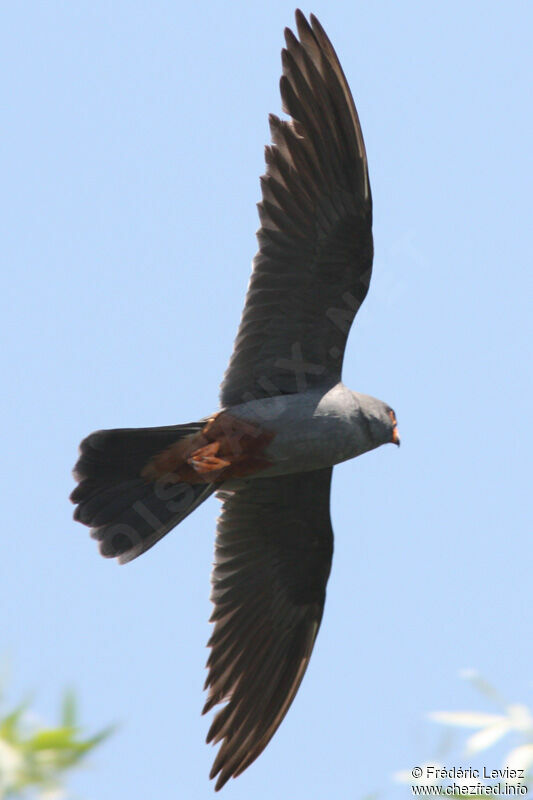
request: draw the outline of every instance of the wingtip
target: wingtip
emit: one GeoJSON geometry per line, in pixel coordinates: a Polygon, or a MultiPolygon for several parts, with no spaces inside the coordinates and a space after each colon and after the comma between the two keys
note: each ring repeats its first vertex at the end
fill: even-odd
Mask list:
{"type": "MultiPolygon", "coordinates": [[[[284,36],[287,48],[293,46],[298,43],[298,40],[291,28],[286,27],[284,30],[284,36]]],[[[285,48],[284,50],[281,52],[284,52],[285,48]]]]}
{"type": "Polygon", "coordinates": [[[215,785],[214,790],[216,792],[220,791],[227,782],[231,776],[229,775],[223,775],[221,774],[218,779],[215,785]]]}
{"type": "Polygon", "coordinates": [[[317,17],[312,13],[310,15],[310,21],[313,32],[317,32],[327,37],[325,33],[324,29],[317,17]]]}
{"type": "Polygon", "coordinates": [[[214,789],[217,793],[224,786],[232,775],[231,769],[221,763],[220,756],[220,751],[213,763],[209,776],[210,780],[214,779],[218,776],[214,789]]]}
{"type": "MultiPolygon", "coordinates": [[[[301,39],[312,32],[311,26],[308,20],[304,14],[298,9],[295,14],[296,22],[298,33],[301,39]]],[[[313,15],[311,14],[309,19],[313,19],[313,15]]]]}

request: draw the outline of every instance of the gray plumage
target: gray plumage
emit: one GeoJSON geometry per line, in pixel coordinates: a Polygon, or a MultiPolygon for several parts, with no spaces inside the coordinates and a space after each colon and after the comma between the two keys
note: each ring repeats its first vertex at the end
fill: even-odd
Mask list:
{"type": "Polygon", "coordinates": [[[206,740],[221,744],[211,772],[218,789],[245,770],[265,748],[287,712],[305,672],[321,621],[333,549],[329,502],[332,466],[388,442],[400,444],[393,410],[383,401],[347,389],[341,382],[342,360],[351,323],[368,290],[372,265],[372,205],[366,154],[359,120],[344,73],[323,28],[312,14],[309,22],[299,11],[295,12],[299,39],[288,29],[282,59],[281,97],[289,122],[270,116],[272,144],[266,148],[266,172],[261,179],[259,244],[234,349],[221,386],[221,412],[186,426],[96,432],[83,441],[74,475],[79,484],[72,494],[76,519],[91,527],[103,555],[129,561],[148,549],[216,490],[223,505],[217,528],[212,586],[213,609],[205,712],[224,702],[212,723],[206,740]]]}

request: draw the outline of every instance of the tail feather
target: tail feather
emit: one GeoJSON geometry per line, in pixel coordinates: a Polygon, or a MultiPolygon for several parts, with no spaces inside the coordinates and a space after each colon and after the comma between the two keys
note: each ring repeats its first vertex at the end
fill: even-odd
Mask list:
{"type": "Polygon", "coordinates": [[[80,455],[73,472],[76,479],[112,477],[119,475],[130,476],[139,474],[149,459],[178,440],[201,431],[207,422],[204,420],[197,423],[162,427],[113,429],[96,431],[84,439],[80,446],[80,455]]]}
{"type": "Polygon", "coordinates": [[[100,552],[107,557],[118,557],[120,563],[128,562],[146,551],[201,504],[216,488],[213,484],[205,483],[190,484],[176,481],[172,475],[163,476],[151,481],[141,474],[154,457],[181,439],[198,434],[205,425],[205,421],[185,425],[140,429],[121,429],[98,431],[85,438],[80,445],[80,455],[74,469],[74,477],[79,482],[70,497],[77,506],[73,518],[92,528],[91,536],[100,542],[100,552]]]}
{"type": "MultiPolygon", "coordinates": [[[[78,502],[80,502],[74,513],[74,518],[84,524],[96,528],[111,522],[133,505],[137,501],[141,500],[143,496],[153,489],[143,478],[138,478],[114,483],[107,486],[102,482],[87,482],[87,487],[82,483],[79,488],[88,492],[85,496],[82,491],[79,492],[82,496],[78,502]]],[[[73,500],[76,490],[72,494],[73,500]]]]}

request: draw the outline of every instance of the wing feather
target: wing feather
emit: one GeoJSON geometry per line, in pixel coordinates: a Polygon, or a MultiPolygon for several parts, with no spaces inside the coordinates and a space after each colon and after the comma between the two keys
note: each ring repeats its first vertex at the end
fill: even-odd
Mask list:
{"type": "Polygon", "coordinates": [[[221,387],[221,405],[230,406],[252,399],[334,384],[340,380],[346,340],[351,323],[368,290],[372,263],[372,206],[365,147],[358,116],[347,81],[334,50],[318,20],[311,14],[310,24],[298,10],[296,18],[299,39],[288,29],[285,34],[286,47],[282,52],[282,75],[280,83],[283,110],[292,118],[288,121],[269,115],[272,144],[265,148],[266,172],[261,178],[262,199],[258,206],[261,227],[257,233],[259,250],[255,258],[245,306],[233,353],[221,387]]]}
{"type": "Polygon", "coordinates": [[[329,513],[329,497],[332,468],[314,472],[242,482],[235,490],[221,492],[224,504],[217,531],[212,597],[214,609],[211,619],[215,624],[209,643],[211,649],[206,686],[209,690],[204,713],[223,701],[227,703],[214,718],[206,740],[221,744],[210,777],[218,776],[217,790],[231,777],[236,777],[262,752],[284,717],[297,691],[308,663],[321,620],[332,556],[333,538],[329,513]]]}

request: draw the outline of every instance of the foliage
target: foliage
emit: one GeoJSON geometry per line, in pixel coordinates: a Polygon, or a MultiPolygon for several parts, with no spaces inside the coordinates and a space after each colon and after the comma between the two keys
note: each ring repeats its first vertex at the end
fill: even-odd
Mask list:
{"type": "Polygon", "coordinates": [[[80,764],[87,755],[111,733],[110,727],[88,738],[83,736],[78,721],[75,695],[69,691],[63,697],[59,724],[54,727],[43,726],[30,711],[27,703],[23,703],[8,711],[0,710],[0,800],[16,800],[28,797],[37,797],[41,800],[58,800],[66,796],[62,780],[67,772],[80,764]]]}
{"type": "MultiPolygon", "coordinates": [[[[533,785],[533,714],[526,705],[508,703],[499,692],[475,671],[467,670],[462,672],[462,677],[470,682],[497,709],[497,713],[473,711],[443,711],[433,712],[428,715],[431,720],[447,727],[473,730],[464,743],[460,753],[452,760],[453,753],[447,754],[446,765],[437,760],[420,764],[421,777],[415,780],[411,769],[398,772],[394,778],[400,782],[435,788],[423,793],[454,797],[477,797],[486,800],[486,796],[503,797],[511,794],[524,795],[533,785]],[[506,753],[500,766],[493,770],[482,766],[477,769],[478,774],[475,779],[468,775],[468,767],[463,768],[464,775],[435,775],[436,770],[450,770],[449,764],[460,765],[466,763],[471,764],[478,755],[502,740],[511,738],[515,740],[513,746],[506,753]],[[479,787],[477,791],[462,789],[451,794],[449,788],[452,783],[454,787],[470,787],[474,784],[479,787]],[[439,793],[438,787],[444,790],[439,793]]],[[[462,772],[459,765],[455,771],[462,772]]]]}

